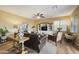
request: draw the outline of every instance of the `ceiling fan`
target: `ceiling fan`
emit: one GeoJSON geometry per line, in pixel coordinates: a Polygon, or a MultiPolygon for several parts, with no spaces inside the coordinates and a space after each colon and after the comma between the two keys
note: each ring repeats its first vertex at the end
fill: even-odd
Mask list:
{"type": "Polygon", "coordinates": [[[34,18],[40,19],[41,18],[45,18],[45,16],[43,14],[39,13],[35,14],[33,14],[34,16],[34,18]]]}

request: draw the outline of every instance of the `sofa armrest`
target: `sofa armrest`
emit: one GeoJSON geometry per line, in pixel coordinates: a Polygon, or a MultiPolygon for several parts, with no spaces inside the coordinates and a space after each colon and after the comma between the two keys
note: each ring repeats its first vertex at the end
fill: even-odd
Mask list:
{"type": "Polygon", "coordinates": [[[47,36],[45,36],[41,38],[39,46],[39,49],[42,49],[46,43],[46,40],[47,36]]]}

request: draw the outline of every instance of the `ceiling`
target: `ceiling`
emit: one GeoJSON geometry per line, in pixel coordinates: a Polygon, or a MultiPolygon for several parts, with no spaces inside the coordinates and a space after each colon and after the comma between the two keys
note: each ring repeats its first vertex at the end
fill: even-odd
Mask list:
{"type": "Polygon", "coordinates": [[[5,6],[0,6],[0,10],[6,11],[7,12],[12,13],[16,15],[22,16],[28,18],[33,19],[33,14],[40,13],[44,14],[45,18],[49,18],[61,16],[67,16],[71,14],[76,7],[75,5],[3,5],[5,6]],[[57,6],[57,7],[56,8],[56,6],[57,6]]]}

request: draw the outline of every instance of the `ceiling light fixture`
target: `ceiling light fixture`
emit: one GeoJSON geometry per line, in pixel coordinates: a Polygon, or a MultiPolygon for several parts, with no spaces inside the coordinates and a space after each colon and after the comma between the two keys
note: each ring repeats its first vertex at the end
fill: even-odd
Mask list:
{"type": "Polygon", "coordinates": [[[39,18],[45,18],[45,16],[43,14],[39,13],[35,14],[32,15],[34,15],[33,18],[41,19],[39,18]]]}

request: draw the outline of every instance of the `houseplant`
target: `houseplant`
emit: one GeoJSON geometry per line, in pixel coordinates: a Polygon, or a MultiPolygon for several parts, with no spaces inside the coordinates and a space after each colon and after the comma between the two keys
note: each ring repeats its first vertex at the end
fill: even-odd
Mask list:
{"type": "Polygon", "coordinates": [[[8,33],[8,31],[6,27],[4,28],[0,28],[0,36],[3,42],[4,42],[6,38],[7,38],[6,33],[8,33]]]}

